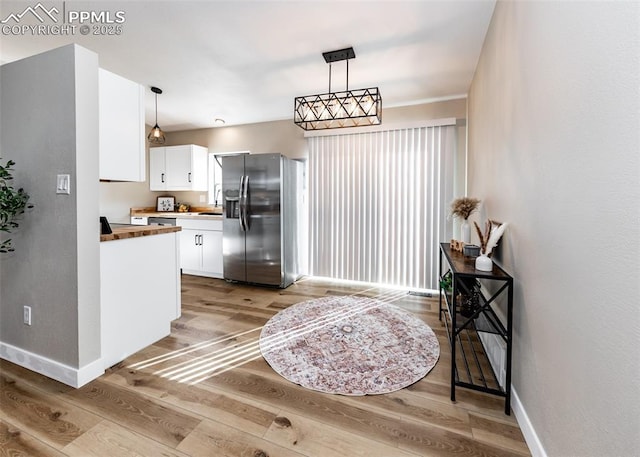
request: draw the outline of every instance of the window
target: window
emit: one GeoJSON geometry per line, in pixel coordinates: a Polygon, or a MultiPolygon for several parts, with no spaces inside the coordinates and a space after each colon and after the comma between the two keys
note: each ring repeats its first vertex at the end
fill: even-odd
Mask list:
{"type": "Polygon", "coordinates": [[[209,153],[208,162],[209,189],[208,194],[208,205],[221,206],[222,204],[222,170],[220,160],[214,153],[209,153]]]}

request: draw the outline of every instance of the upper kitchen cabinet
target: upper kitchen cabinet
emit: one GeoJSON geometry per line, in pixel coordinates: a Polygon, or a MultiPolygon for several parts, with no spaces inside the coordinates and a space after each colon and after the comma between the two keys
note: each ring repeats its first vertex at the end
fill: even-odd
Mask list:
{"type": "Polygon", "coordinates": [[[177,146],[150,148],[150,191],[157,191],[169,190],[174,191],[208,191],[207,177],[208,171],[208,152],[207,148],[195,145],[181,145],[177,146]]]}
{"type": "Polygon", "coordinates": [[[103,69],[99,69],[99,137],[100,151],[99,155],[100,179],[105,180],[145,182],[145,135],[144,112],[144,87],[136,83],[103,69]]]}

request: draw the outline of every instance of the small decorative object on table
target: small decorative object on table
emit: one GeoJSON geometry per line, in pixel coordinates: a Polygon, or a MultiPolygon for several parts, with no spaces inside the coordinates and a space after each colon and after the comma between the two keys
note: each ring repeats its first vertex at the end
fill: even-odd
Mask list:
{"type": "Polygon", "coordinates": [[[477,257],[475,263],[475,269],[483,271],[492,271],[493,267],[493,262],[489,257],[493,249],[497,244],[505,230],[507,224],[491,220],[488,220],[485,225],[485,232],[483,233],[477,223],[474,222],[475,227],[480,239],[480,256],[477,257]]]}
{"type": "Polygon", "coordinates": [[[452,239],[450,243],[450,246],[452,250],[459,252],[463,252],[463,251],[465,244],[463,241],[452,239]]]}
{"type": "Polygon", "coordinates": [[[157,199],[156,211],[161,212],[169,212],[174,211],[175,205],[175,196],[158,196],[157,199]]]}
{"type": "Polygon", "coordinates": [[[179,203],[177,204],[176,204],[178,213],[179,212],[189,212],[190,208],[190,205],[185,203],[179,203]]]}
{"type": "Polygon", "coordinates": [[[464,256],[469,257],[476,257],[480,255],[480,247],[475,245],[465,245],[463,249],[463,252],[464,256]]]}
{"type": "Polygon", "coordinates": [[[477,208],[480,202],[480,199],[466,197],[462,197],[453,201],[451,205],[451,216],[463,219],[461,226],[461,240],[465,243],[470,243],[470,228],[467,219],[477,208]]]}

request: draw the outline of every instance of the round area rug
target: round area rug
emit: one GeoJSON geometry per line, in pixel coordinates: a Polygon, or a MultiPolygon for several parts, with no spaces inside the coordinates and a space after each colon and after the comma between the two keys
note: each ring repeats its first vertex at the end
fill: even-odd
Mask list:
{"type": "Polygon", "coordinates": [[[260,348],[265,359],[276,372],[288,380],[307,388],[327,393],[350,395],[382,394],[395,391],[417,382],[431,370],[439,358],[439,343],[432,329],[418,318],[396,306],[374,299],[348,296],[314,299],[293,305],[272,317],[261,331],[260,348]]]}

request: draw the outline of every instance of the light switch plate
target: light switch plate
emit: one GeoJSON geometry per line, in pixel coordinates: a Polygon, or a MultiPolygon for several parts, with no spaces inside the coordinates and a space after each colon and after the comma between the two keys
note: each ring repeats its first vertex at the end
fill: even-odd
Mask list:
{"type": "Polygon", "coordinates": [[[70,193],[70,175],[68,174],[58,174],[57,179],[56,194],[65,194],[69,195],[70,193]]]}
{"type": "Polygon", "coordinates": [[[32,325],[31,318],[32,320],[32,311],[30,306],[24,306],[23,309],[23,323],[26,325],[32,325]]]}

